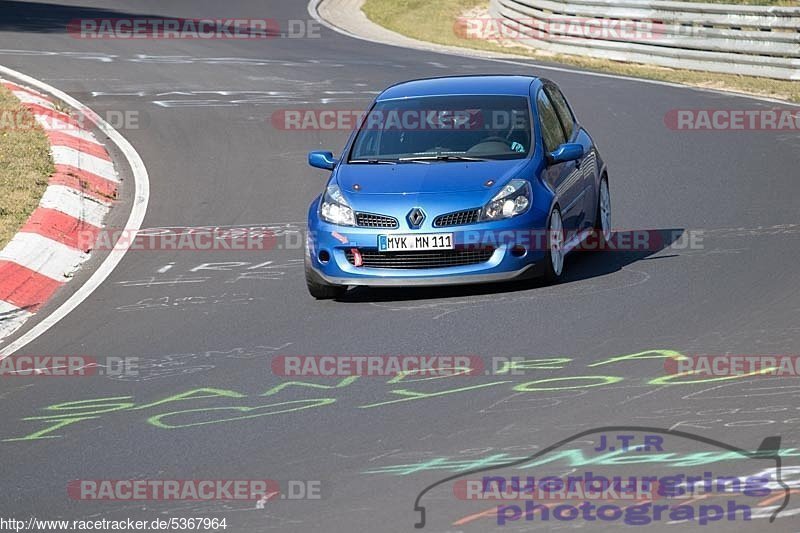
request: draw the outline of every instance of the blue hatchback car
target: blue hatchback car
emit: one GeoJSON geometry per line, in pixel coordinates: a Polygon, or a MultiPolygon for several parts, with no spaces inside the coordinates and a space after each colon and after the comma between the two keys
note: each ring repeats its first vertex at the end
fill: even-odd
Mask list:
{"type": "Polygon", "coordinates": [[[555,282],[563,276],[565,255],[591,237],[605,243],[611,236],[611,211],[606,167],[590,135],[580,124],[559,88],[552,81],[530,76],[485,75],[450,77],[409,81],[392,86],[379,95],[359,123],[338,159],[330,152],[310,152],[309,165],[332,172],[323,192],[310,204],[305,259],[306,284],[313,298],[337,298],[350,286],[428,286],[492,282],[542,275],[555,282]]]}

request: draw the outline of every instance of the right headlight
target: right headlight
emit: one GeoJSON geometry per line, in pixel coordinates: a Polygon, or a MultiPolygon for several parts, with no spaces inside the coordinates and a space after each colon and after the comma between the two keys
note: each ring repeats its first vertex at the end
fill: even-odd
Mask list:
{"type": "Polygon", "coordinates": [[[342,194],[340,188],[335,184],[330,184],[327,188],[320,204],[320,217],[325,221],[334,224],[348,226],[355,226],[355,219],[353,211],[342,194]]]}
{"type": "Polygon", "coordinates": [[[530,184],[527,180],[519,179],[514,179],[509,182],[494,198],[483,207],[481,214],[481,221],[500,220],[510,218],[526,212],[531,203],[532,197],[530,184]]]}

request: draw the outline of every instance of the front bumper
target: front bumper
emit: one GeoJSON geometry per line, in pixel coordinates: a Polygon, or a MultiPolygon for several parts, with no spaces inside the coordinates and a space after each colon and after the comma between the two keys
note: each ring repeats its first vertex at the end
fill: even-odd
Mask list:
{"type": "MultiPolygon", "coordinates": [[[[536,264],[531,264],[517,271],[501,272],[486,274],[481,274],[422,276],[418,274],[414,276],[377,276],[339,277],[329,276],[318,270],[312,266],[313,274],[320,281],[332,285],[376,287],[431,286],[459,285],[487,283],[506,281],[525,277],[535,269],[536,264]]],[[[384,269],[366,269],[370,270],[386,270],[384,269]]]]}
{"type": "Polygon", "coordinates": [[[546,255],[540,247],[532,247],[529,242],[516,242],[515,235],[536,226],[547,216],[532,212],[506,221],[476,224],[456,227],[420,230],[419,233],[453,233],[455,247],[475,246],[475,235],[497,234],[498,238],[493,245],[494,250],[488,260],[475,264],[429,268],[399,269],[356,266],[347,259],[346,252],[351,249],[376,249],[378,235],[413,234],[415,230],[344,227],[328,224],[315,217],[310,217],[308,237],[305,250],[308,275],[317,282],[332,285],[383,287],[416,286],[438,286],[498,282],[537,275],[546,255]],[[520,244],[528,250],[523,255],[512,253],[512,248],[520,244]],[[321,261],[320,255],[327,257],[327,261],[321,261]]]}

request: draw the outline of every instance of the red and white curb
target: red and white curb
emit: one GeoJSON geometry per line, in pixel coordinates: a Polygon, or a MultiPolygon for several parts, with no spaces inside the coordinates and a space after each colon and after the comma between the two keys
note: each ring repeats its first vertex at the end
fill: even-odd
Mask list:
{"type": "Polygon", "coordinates": [[[10,335],[20,327],[63,285],[89,256],[89,250],[85,243],[94,241],[86,237],[99,232],[117,194],[119,178],[107,150],[93,135],[71,116],[58,110],[49,96],[29,88],[4,80],[0,80],[34,116],[49,138],[52,155],[56,170],[37,207],[20,230],[0,252],[0,340],[10,335]]]}

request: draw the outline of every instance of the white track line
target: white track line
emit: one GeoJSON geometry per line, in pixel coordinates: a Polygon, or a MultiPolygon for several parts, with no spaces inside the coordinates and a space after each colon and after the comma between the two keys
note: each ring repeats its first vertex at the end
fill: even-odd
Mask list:
{"type": "MultiPolygon", "coordinates": [[[[135,232],[141,228],[147,208],[150,194],[149,177],[143,161],[131,144],[118,131],[80,102],[62,91],[36,79],[4,66],[0,66],[0,73],[7,75],[45,92],[64,102],[88,116],[95,117],[96,126],[118,147],[127,160],[134,178],[135,187],[132,210],[124,227],[135,232]]],[[[113,249],[99,266],[88,280],[54,311],[17,339],[0,350],[0,359],[5,358],[29,344],[50,329],[88,298],[109,276],[127,253],[128,245],[113,249]]]]}

